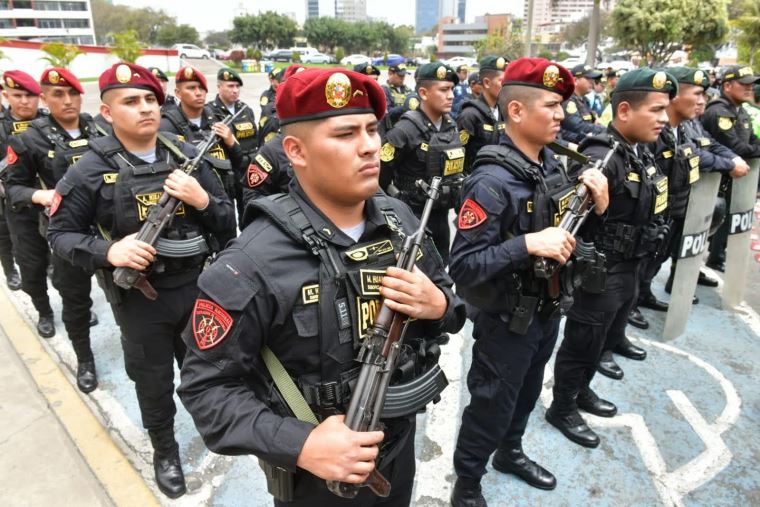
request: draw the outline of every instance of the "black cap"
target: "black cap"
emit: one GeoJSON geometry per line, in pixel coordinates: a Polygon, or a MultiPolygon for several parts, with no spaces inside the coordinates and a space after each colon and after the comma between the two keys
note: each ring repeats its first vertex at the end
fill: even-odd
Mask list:
{"type": "Polygon", "coordinates": [[[363,74],[367,75],[371,75],[380,76],[380,69],[370,63],[361,63],[353,67],[353,71],[363,74]]]}
{"type": "Polygon", "coordinates": [[[158,79],[161,81],[167,82],[170,80],[167,76],[162,70],[157,67],[148,67],[147,69],[158,79]]]}
{"type": "Polygon", "coordinates": [[[602,73],[594,69],[587,65],[583,64],[575,65],[571,70],[572,75],[577,78],[582,77],[592,79],[598,79],[602,77],[602,73]]]}
{"type": "Polygon", "coordinates": [[[448,65],[438,62],[432,62],[427,64],[423,65],[418,68],[417,79],[420,80],[426,80],[449,81],[455,84],[458,84],[459,80],[457,73],[448,65]]]}
{"type": "Polygon", "coordinates": [[[732,65],[725,68],[720,78],[722,82],[724,82],[736,80],[743,84],[752,84],[760,81],[760,76],[754,75],[753,69],[749,66],[732,65]]]}
{"type": "Polygon", "coordinates": [[[469,84],[475,83],[479,83],[480,81],[479,72],[474,72],[470,74],[469,75],[467,80],[469,84]]]}
{"type": "Polygon", "coordinates": [[[627,72],[621,77],[612,93],[631,91],[641,91],[667,93],[671,99],[675,97],[678,91],[678,80],[671,74],[662,70],[656,70],[646,67],[644,67],[627,72]]]}
{"type": "Polygon", "coordinates": [[[389,66],[388,70],[389,72],[393,72],[397,74],[402,76],[406,75],[407,71],[407,69],[406,64],[402,63],[401,64],[393,65],[389,66]]]}
{"type": "Polygon", "coordinates": [[[274,67],[268,74],[269,79],[275,79],[279,81],[281,81],[283,77],[283,70],[282,68],[274,67]]]}
{"type": "Polygon", "coordinates": [[[234,69],[228,68],[220,68],[217,74],[217,81],[236,82],[241,86],[243,85],[242,79],[238,73],[234,69]]]}

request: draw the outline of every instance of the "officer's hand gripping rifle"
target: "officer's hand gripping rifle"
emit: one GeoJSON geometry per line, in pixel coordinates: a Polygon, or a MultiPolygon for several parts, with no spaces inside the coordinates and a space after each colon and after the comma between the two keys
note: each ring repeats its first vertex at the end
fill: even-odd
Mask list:
{"type": "MultiPolygon", "coordinates": [[[[135,238],[152,246],[156,245],[164,229],[170,225],[181,203],[180,199],[170,196],[167,192],[163,192],[156,205],[152,206],[144,223],[135,238]]],[[[134,287],[140,290],[146,298],[153,300],[157,299],[157,292],[148,281],[145,273],[128,267],[117,267],[113,274],[114,283],[120,287],[128,290],[134,287]]],[[[208,151],[216,141],[216,136],[213,132],[197,147],[197,155],[192,159],[185,159],[179,168],[188,175],[195,171],[208,151]]],[[[221,122],[225,125],[231,124],[248,106],[244,106],[233,115],[229,115],[221,122]]]]}
{"type": "MultiPolygon", "coordinates": [[[[569,232],[574,238],[585,221],[589,213],[594,207],[592,196],[587,187],[583,183],[571,200],[559,223],[558,227],[569,232]]],[[[558,276],[560,264],[556,260],[545,257],[538,257],[534,262],[534,273],[538,279],[550,280],[549,289],[549,296],[553,298],[559,297],[560,287],[558,276]]],[[[603,172],[617,148],[619,143],[615,141],[612,147],[605,155],[603,159],[590,163],[590,159],[582,154],[576,152],[568,153],[563,150],[562,153],[581,162],[588,167],[582,168],[580,172],[589,169],[597,169],[603,172]]]]}
{"type": "MultiPolygon", "coordinates": [[[[390,309],[382,299],[376,318],[362,345],[357,358],[362,363],[358,378],[354,388],[344,422],[351,430],[363,432],[376,430],[385,401],[391,376],[395,369],[409,317],[390,309]]],[[[405,238],[396,266],[407,271],[412,271],[425,234],[425,230],[434,202],[440,195],[441,177],[434,177],[429,186],[421,181],[416,182],[428,193],[418,230],[405,238]]],[[[368,486],[377,496],[388,497],[392,485],[375,468],[363,484],[353,484],[336,481],[327,481],[327,487],[335,495],[346,498],[355,498],[361,486],[368,486]]]]}

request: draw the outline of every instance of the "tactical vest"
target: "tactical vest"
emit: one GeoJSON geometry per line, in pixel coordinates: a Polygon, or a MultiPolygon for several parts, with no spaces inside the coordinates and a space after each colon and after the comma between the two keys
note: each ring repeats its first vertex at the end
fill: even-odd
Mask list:
{"type": "Polygon", "coordinates": [[[483,120],[479,125],[479,132],[473,133],[483,145],[495,145],[499,143],[500,134],[505,130],[505,125],[503,121],[495,121],[491,109],[479,99],[465,101],[462,107],[462,111],[468,107],[473,107],[479,111],[483,120]]]}
{"type": "Polygon", "coordinates": [[[48,140],[52,148],[48,152],[45,163],[52,173],[55,182],[60,180],[68,168],[78,161],[89,149],[89,145],[93,138],[84,136],[92,136],[97,132],[94,121],[90,115],[82,114],[79,125],[82,136],[74,140],[68,139],[59,126],[54,126],[48,117],[33,120],[31,126],[40,132],[44,138],[48,140]]]}
{"type": "MultiPolygon", "coordinates": [[[[256,151],[258,145],[257,130],[252,111],[249,107],[248,110],[241,114],[230,126],[230,127],[244,154],[249,155],[256,151]]],[[[229,112],[220,99],[218,105],[216,100],[209,104],[209,108],[214,111],[215,121],[223,121],[229,112]]],[[[244,106],[239,100],[235,104],[237,111],[244,106]]]]}
{"type": "Polygon", "coordinates": [[[410,92],[404,87],[400,88],[395,86],[387,85],[386,86],[389,91],[393,103],[388,106],[398,107],[404,105],[406,99],[410,92]]]}
{"type": "MultiPolygon", "coordinates": [[[[464,178],[465,151],[456,128],[443,132],[438,131],[433,132],[428,128],[423,114],[419,111],[408,111],[401,117],[408,122],[399,122],[397,126],[405,131],[410,139],[417,139],[421,137],[428,140],[415,147],[415,153],[419,162],[425,166],[424,180],[429,183],[435,175],[442,177],[440,198],[435,202],[434,209],[447,209],[455,207],[458,203],[464,178]]],[[[408,175],[398,170],[394,176],[393,184],[400,191],[402,200],[416,206],[423,206],[427,195],[416,184],[417,177],[408,175]]]]}
{"type": "MultiPolygon", "coordinates": [[[[596,232],[594,241],[596,246],[611,259],[620,260],[631,260],[640,258],[658,250],[665,242],[670,229],[665,223],[663,214],[668,207],[668,177],[660,172],[654,164],[634,155],[630,150],[620,146],[617,152],[625,158],[625,166],[629,170],[623,183],[624,189],[628,197],[636,201],[634,213],[624,219],[612,221],[608,220],[596,232]]],[[[581,149],[593,144],[601,144],[607,147],[612,147],[611,137],[606,134],[587,138],[581,145],[581,149]]]]}
{"type": "Polygon", "coordinates": [[[657,154],[657,162],[663,173],[667,174],[668,182],[668,214],[673,217],[682,218],[686,215],[691,186],[699,179],[699,165],[700,157],[697,152],[697,147],[686,135],[682,128],[675,149],[668,147],[657,154]]]}
{"type": "MultiPolygon", "coordinates": [[[[510,322],[510,330],[519,334],[524,334],[536,314],[543,320],[557,318],[573,302],[568,293],[561,293],[560,299],[552,299],[547,293],[547,280],[538,278],[532,268],[515,271],[504,277],[475,286],[457,287],[457,292],[471,304],[484,311],[500,315],[510,322]]],[[[473,165],[473,170],[482,165],[499,165],[519,180],[535,186],[532,198],[526,199],[519,203],[519,209],[530,216],[529,232],[538,232],[546,228],[558,225],[565,210],[576,192],[576,187],[560,163],[558,171],[546,176],[535,166],[514,151],[502,145],[492,145],[481,148],[473,165]]],[[[510,239],[510,233],[505,232],[504,240],[510,239]]]]}
{"type": "MultiPolygon", "coordinates": [[[[92,140],[90,148],[117,172],[103,174],[104,183],[100,191],[105,199],[113,201],[114,211],[114,228],[109,231],[110,237],[119,238],[139,231],[153,206],[158,202],[164,191],[163,186],[168,175],[180,165],[172,156],[168,161],[164,160],[134,165],[124,156],[124,148],[113,135],[92,140]]],[[[154,263],[153,270],[178,271],[200,266],[210,251],[215,250],[213,238],[206,238],[200,224],[186,220],[186,212],[184,203],[180,203],[177,213],[156,246],[161,262],[154,263]]],[[[161,135],[158,140],[166,145],[174,141],[168,140],[161,135]]]]}
{"type": "MultiPolygon", "coordinates": [[[[279,194],[252,201],[247,208],[247,219],[252,220],[252,214],[263,213],[279,228],[320,259],[319,283],[302,287],[300,296],[290,312],[297,326],[319,323],[321,373],[302,375],[295,380],[306,399],[320,418],[336,412],[345,412],[359,369],[356,365],[355,358],[380,306],[380,284],[386,268],[396,264],[396,255],[403,240],[402,224],[390,200],[379,192],[374,198],[391,231],[390,237],[352,245],[342,250],[322,240],[317,234],[296,201],[289,194],[279,194]],[[306,313],[306,307],[316,306],[316,312],[306,313]]],[[[436,343],[427,343],[414,332],[417,324],[412,323],[405,337],[402,355],[393,379],[404,384],[434,368],[438,371],[437,362],[440,351],[436,343]]],[[[410,414],[392,413],[396,417],[410,414]]]]}

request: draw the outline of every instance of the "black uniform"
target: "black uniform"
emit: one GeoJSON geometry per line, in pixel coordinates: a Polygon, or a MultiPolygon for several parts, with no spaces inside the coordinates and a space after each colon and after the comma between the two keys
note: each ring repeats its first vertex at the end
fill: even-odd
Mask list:
{"type": "Polygon", "coordinates": [[[436,127],[421,110],[407,111],[394,127],[386,134],[385,143],[381,150],[381,184],[392,195],[407,203],[419,217],[422,210],[425,194],[415,184],[419,178],[429,183],[434,175],[443,177],[441,194],[431,215],[428,225],[439,252],[444,260],[444,264],[448,264],[450,245],[450,234],[448,218],[449,209],[454,208],[458,202],[463,176],[465,154],[456,125],[448,114],[443,115],[440,128],[436,127]]]}
{"type": "MultiPolygon", "coordinates": [[[[288,192],[289,183],[292,178],[292,167],[285,153],[282,145],[283,135],[279,133],[261,147],[251,161],[241,182],[243,189],[243,198],[246,204],[252,200],[265,196],[288,192]]],[[[244,220],[241,226],[245,227],[248,223],[244,220]]]]}
{"type": "MultiPolygon", "coordinates": [[[[239,166],[233,168],[237,182],[235,189],[235,199],[237,206],[238,216],[242,217],[245,201],[240,180],[250,163],[258,146],[258,136],[255,117],[252,109],[242,102],[238,100],[233,106],[235,113],[245,106],[245,109],[230,126],[241,152],[238,162],[239,166]]],[[[223,121],[228,115],[233,114],[217,95],[213,101],[207,104],[217,121],[223,121]]]]}
{"type": "MultiPolygon", "coordinates": [[[[273,465],[295,473],[295,502],[274,504],[289,506],[382,505],[409,505],[414,477],[413,435],[415,414],[385,420],[385,438],[378,467],[392,483],[391,497],[383,501],[363,487],[354,503],[329,494],[324,481],[295,466],[297,458],[313,425],[293,418],[277,396],[261,357],[262,347],[268,346],[283,364],[320,420],[331,414],[345,412],[350,395],[349,380],[359,371],[355,360],[357,347],[372,322],[370,308],[376,308],[378,295],[360,282],[367,269],[384,269],[395,262],[394,246],[398,248],[398,227],[408,232],[416,228],[417,220],[406,206],[380,193],[366,201],[366,229],[357,243],[320,214],[294,179],[289,194],[254,201],[258,213],[252,222],[199,279],[200,295],[184,338],[189,350],[181,371],[182,380],[178,392],[209,449],[222,454],[253,454],[273,465]]],[[[437,361],[437,347],[423,337],[460,330],[465,318],[463,305],[451,289],[452,283],[443,268],[431,242],[425,241],[419,266],[445,294],[449,305],[441,321],[417,321],[407,332],[406,365],[411,377],[437,361]]]]}
{"type": "Polygon", "coordinates": [[[486,101],[483,95],[475,99],[465,101],[459,114],[456,119],[457,126],[460,134],[460,139],[465,148],[465,173],[469,174],[473,163],[478,152],[483,146],[498,144],[500,135],[504,132],[504,122],[494,115],[493,111],[486,101]]]}
{"type": "Polygon", "coordinates": [[[270,86],[270,87],[263,92],[260,97],[259,104],[263,110],[265,106],[271,103],[274,103],[276,98],[276,90],[270,86]]]}
{"type": "Polygon", "coordinates": [[[599,134],[605,132],[605,127],[595,124],[596,117],[589,107],[584,97],[573,94],[568,100],[563,103],[563,108],[565,116],[561,123],[561,132],[560,134],[565,141],[578,144],[587,136],[599,134]]]}
{"type": "Polygon", "coordinates": [[[262,107],[261,116],[259,122],[259,136],[258,134],[259,147],[261,147],[275,137],[280,130],[279,118],[277,116],[275,101],[273,100],[262,107]]]}
{"type": "MultiPolygon", "coordinates": [[[[736,106],[722,93],[720,97],[708,103],[704,114],[701,119],[702,123],[707,131],[712,135],[717,142],[727,147],[745,160],[760,157],[760,140],[755,136],[749,114],[740,106],[736,106]]],[[[725,221],[718,230],[710,242],[708,263],[715,264],[722,264],[725,260],[725,249],[727,244],[729,225],[729,221],[725,221]]],[[[730,201],[732,180],[727,176],[723,177],[721,196],[726,198],[728,209],[730,209],[730,201]]]]}
{"type": "Polygon", "coordinates": [[[610,203],[604,220],[591,215],[581,232],[583,238],[594,243],[596,248],[606,255],[607,279],[602,293],[593,293],[582,289],[575,293],[575,302],[568,313],[563,340],[555,361],[554,401],[551,410],[561,418],[577,412],[577,396],[589,396],[589,385],[594,375],[603,347],[612,350],[624,339],[628,314],[637,297],[639,265],[641,260],[663,246],[667,229],[661,216],[668,206],[668,179],[657,169],[652,154],[642,145],[630,146],[611,124],[608,128],[609,136],[592,137],[582,143],[581,151],[593,159],[603,159],[611,145],[611,138],[621,143],[605,170],[608,182],[610,203]]]}
{"type": "MultiPolygon", "coordinates": [[[[16,246],[24,291],[28,293],[40,315],[52,315],[47,294],[47,269],[49,252],[44,230],[47,226],[47,211],[42,206],[32,203],[32,196],[35,191],[53,189],[71,166],[88,151],[90,142],[99,135],[91,115],[81,113],[78,124],[81,136],[75,138],[60,126],[52,116],[41,117],[33,121],[26,132],[9,140],[9,156],[13,150],[15,160],[8,167],[7,188],[8,198],[13,209],[20,212],[11,214],[11,230],[18,239],[16,246]]],[[[53,272],[52,283],[62,296],[62,319],[80,363],[92,360],[89,331],[92,302],[90,295],[92,273],[72,264],[59,256],[52,255],[53,272]]],[[[56,195],[50,208],[51,213],[57,209],[58,199],[56,195]]]]}
{"type": "Polygon", "coordinates": [[[575,181],[568,176],[563,166],[548,149],[543,149],[540,156],[543,164],[536,164],[521,153],[508,136],[503,136],[501,144],[481,149],[472,173],[464,182],[461,207],[452,250],[450,272],[459,293],[471,307],[470,318],[474,321],[473,336],[475,340],[472,363],[467,378],[467,385],[472,398],[465,409],[454,455],[454,468],[459,479],[477,483],[486,472],[486,463],[493,452],[505,453],[519,448],[529,418],[541,391],[544,368],[552,353],[558,334],[561,306],[566,304],[566,297],[550,297],[546,280],[536,278],[524,235],[554,226],[575,189],[575,181]]]}
{"type": "Polygon", "coordinates": [[[734,164],[733,159],[738,156],[730,149],[715,140],[711,134],[707,132],[699,119],[694,119],[683,122],[684,131],[689,139],[698,147],[700,170],[703,172],[716,171],[726,173],[734,170],[734,164]]]}
{"type": "MultiPolygon", "coordinates": [[[[173,360],[181,363],[185,350],[180,334],[190,315],[197,292],[197,279],[206,257],[218,247],[218,238],[227,236],[234,227],[234,210],[217,177],[205,161],[193,175],[209,194],[209,205],[202,211],[183,204],[160,241],[171,246],[171,241],[198,240],[179,257],[166,257],[162,246],[157,247],[158,255],[147,278],[159,294],[154,302],[135,289],[125,291],[114,286],[111,277],[112,267],[107,260],[107,252],[112,241],[138,231],[152,206],[162,194],[162,185],[169,173],[179,165],[173,153],[159,140],[156,149],[156,161],[149,163],[126,151],[114,135],[90,142],[91,151],[67,172],[55,189],[62,197],[60,205],[52,217],[48,235],[54,252],[79,267],[88,271],[103,270],[109,300],[120,328],[126,371],[135,384],[143,424],[150,432],[155,451],[170,452],[176,448],[172,427],[176,410],[173,400],[173,360]]],[[[193,157],[195,149],[170,134],[163,134],[187,156],[193,157]]]]}

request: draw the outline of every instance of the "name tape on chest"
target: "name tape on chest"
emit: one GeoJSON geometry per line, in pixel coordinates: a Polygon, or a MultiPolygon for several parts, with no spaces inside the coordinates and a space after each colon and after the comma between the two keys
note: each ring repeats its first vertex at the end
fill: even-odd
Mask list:
{"type": "MultiPolygon", "coordinates": [[[[155,192],[134,195],[137,202],[138,218],[141,222],[145,220],[150,212],[150,209],[157,204],[163,192],[159,191],[155,192]]],[[[180,203],[175,216],[183,216],[185,213],[184,203],[180,203]]]]}
{"type": "Polygon", "coordinates": [[[319,302],[319,284],[313,284],[311,285],[306,285],[302,287],[302,301],[304,305],[313,304],[319,302]]]}

